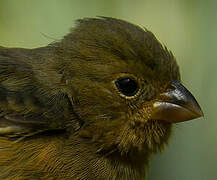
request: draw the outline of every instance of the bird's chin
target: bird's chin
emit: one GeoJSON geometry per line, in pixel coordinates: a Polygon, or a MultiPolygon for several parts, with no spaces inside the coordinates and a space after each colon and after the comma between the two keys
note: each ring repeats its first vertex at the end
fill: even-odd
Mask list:
{"type": "Polygon", "coordinates": [[[172,124],[170,123],[153,120],[149,121],[144,125],[144,150],[147,151],[154,153],[156,153],[163,150],[165,146],[168,142],[169,136],[170,138],[172,128],[172,124]]]}
{"type": "Polygon", "coordinates": [[[156,153],[163,150],[164,147],[167,143],[171,133],[172,125],[171,123],[164,122],[152,120],[150,121],[137,123],[136,125],[126,125],[121,134],[120,138],[121,140],[118,146],[120,151],[124,153],[132,152],[136,152],[142,155],[142,154],[151,153],[156,153]]]}

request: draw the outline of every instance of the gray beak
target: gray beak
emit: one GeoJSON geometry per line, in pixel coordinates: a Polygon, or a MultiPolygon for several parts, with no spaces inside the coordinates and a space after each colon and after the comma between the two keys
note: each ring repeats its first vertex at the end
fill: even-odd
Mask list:
{"type": "Polygon", "coordinates": [[[203,113],[199,105],[194,97],[181,83],[177,81],[173,81],[170,85],[170,90],[161,94],[159,98],[153,103],[153,112],[151,115],[151,119],[153,120],[157,120],[170,122],[174,123],[186,121],[201,117],[203,116],[203,113]]]}

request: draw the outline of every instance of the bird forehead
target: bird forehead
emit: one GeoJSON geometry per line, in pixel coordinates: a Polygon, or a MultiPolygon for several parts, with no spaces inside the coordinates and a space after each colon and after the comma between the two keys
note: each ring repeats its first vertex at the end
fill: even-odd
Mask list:
{"type": "Polygon", "coordinates": [[[135,75],[137,78],[145,80],[150,80],[159,81],[164,82],[162,81],[167,81],[167,82],[175,79],[179,80],[179,71],[178,66],[175,61],[174,59],[164,59],[158,58],[160,59],[147,60],[135,59],[124,61],[120,61],[119,64],[119,69],[118,66],[112,70],[114,71],[118,70],[117,71],[116,73],[121,72],[123,72],[135,75]]]}
{"type": "Polygon", "coordinates": [[[145,30],[145,29],[122,20],[115,19],[111,18],[89,18],[85,19],[77,20],[77,26],[72,29],[71,33],[67,36],[63,40],[67,45],[71,43],[73,48],[77,48],[81,47],[86,49],[86,51],[92,51],[96,50],[105,51],[112,53],[119,56],[123,59],[128,59],[134,56],[142,56],[141,54],[151,55],[155,50],[159,51],[159,43],[153,34],[149,31],[145,30]],[[146,53],[143,52],[146,51],[146,53]]]}
{"type": "Polygon", "coordinates": [[[148,75],[159,77],[166,76],[177,76],[177,73],[173,73],[177,70],[177,65],[173,56],[170,51],[163,47],[151,32],[145,29],[122,20],[111,18],[85,18],[77,21],[77,25],[68,36],[65,37],[63,41],[69,51],[72,51],[73,55],[77,57],[87,65],[88,64],[90,71],[99,71],[99,74],[104,74],[126,72],[145,77],[148,75]]]}

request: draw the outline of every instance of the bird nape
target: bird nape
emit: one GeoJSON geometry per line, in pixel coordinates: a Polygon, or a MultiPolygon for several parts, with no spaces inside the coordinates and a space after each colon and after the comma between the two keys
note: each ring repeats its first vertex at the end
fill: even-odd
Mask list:
{"type": "Polygon", "coordinates": [[[60,41],[41,48],[33,49],[11,48],[0,47],[0,179],[8,180],[17,179],[45,179],[70,180],[74,179],[89,180],[113,179],[124,180],[136,180],[145,179],[149,160],[151,155],[162,150],[170,137],[172,124],[201,117],[203,113],[193,96],[180,82],[180,75],[178,66],[174,57],[170,51],[160,43],[150,31],[122,20],[104,17],[98,18],[87,18],[78,20],[75,28],[60,41]]]}

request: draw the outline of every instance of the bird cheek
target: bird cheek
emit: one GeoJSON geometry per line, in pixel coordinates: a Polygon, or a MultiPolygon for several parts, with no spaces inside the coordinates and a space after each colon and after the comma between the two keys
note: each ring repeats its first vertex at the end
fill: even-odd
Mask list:
{"type": "Polygon", "coordinates": [[[135,111],[131,111],[130,116],[131,116],[130,119],[132,119],[132,123],[139,124],[143,124],[143,126],[147,123],[150,118],[152,110],[151,107],[152,107],[151,104],[147,103],[143,105],[142,106],[139,110],[138,109],[135,113],[135,111]]]}

